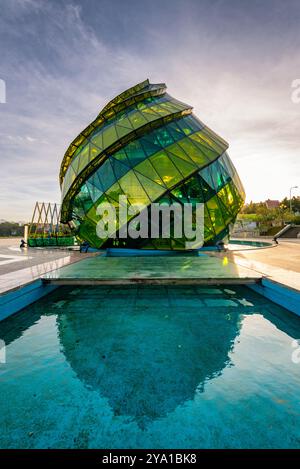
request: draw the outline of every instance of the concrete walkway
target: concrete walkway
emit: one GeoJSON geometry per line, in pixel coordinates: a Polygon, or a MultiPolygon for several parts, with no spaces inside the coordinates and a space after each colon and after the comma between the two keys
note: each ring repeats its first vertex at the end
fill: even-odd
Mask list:
{"type": "Polygon", "coordinates": [[[221,260],[226,259],[238,266],[248,268],[261,274],[276,282],[298,291],[300,291],[300,240],[279,240],[279,244],[273,247],[253,250],[237,251],[229,251],[225,253],[211,253],[210,255],[221,260]]]}
{"type": "Polygon", "coordinates": [[[0,294],[7,293],[15,289],[28,284],[39,278],[45,273],[55,269],[55,270],[83,259],[95,255],[93,254],[83,254],[76,251],[69,251],[65,249],[41,249],[31,248],[19,249],[20,238],[2,238],[0,241],[0,294]]]}

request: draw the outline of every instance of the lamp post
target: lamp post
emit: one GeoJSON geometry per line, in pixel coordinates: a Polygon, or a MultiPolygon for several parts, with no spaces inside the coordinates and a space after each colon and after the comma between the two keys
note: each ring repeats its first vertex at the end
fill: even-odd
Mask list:
{"type": "Polygon", "coordinates": [[[289,190],[290,196],[289,198],[290,202],[290,214],[292,214],[292,204],[291,195],[292,189],[295,189],[299,187],[297,186],[293,186],[291,187],[290,188],[290,192],[289,190]]]}

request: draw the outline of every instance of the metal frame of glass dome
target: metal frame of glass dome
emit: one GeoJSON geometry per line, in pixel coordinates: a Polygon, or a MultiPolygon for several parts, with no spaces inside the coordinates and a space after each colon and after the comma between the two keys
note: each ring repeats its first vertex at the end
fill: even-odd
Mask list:
{"type": "MultiPolygon", "coordinates": [[[[170,203],[203,202],[205,206],[205,244],[212,244],[228,235],[230,225],[234,220],[244,201],[244,190],[236,171],[227,153],[228,144],[192,114],[192,107],[173,98],[167,94],[165,84],[151,84],[147,80],[120,94],[106,105],[97,117],[70,145],[61,164],[60,179],[62,190],[62,202],[61,219],[64,223],[68,222],[76,228],[78,237],[96,247],[108,247],[112,245],[155,249],[183,249],[183,240],[129,240],[120,242],[109,239],[99,239],[96,234],[97,208],[101,203],[110,202],[118,209],[118,197],[126,194],[129,204],[141,203],[147,205],[159,201],[170,203]]],[[[120,226],[116,225],[116,235],[120,226]]]]}

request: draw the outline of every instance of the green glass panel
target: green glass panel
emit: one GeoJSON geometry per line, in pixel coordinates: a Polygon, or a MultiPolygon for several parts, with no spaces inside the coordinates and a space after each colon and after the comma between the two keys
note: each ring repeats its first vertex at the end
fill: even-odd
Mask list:
{"type": "Polygon", "coordinates": [[[136,129],[144,125],[148,122],[141,112],[136,112],[129,116],[129,118],[131,122],[134,129],[136,129]]]}
{"type": "Polygon", "coordinates": [[[123,127],[119,125],[116,125],[116,131],[119,139],[120,138],[121,138],[126,135],[132,131],[132,129],[130,129],[123,127]]]}
{"type": "Polygon", "coordinates": [[[77,194],[75,198],[73,200],[72,205],[73,211],[76,215],[78,217],[82,219],[85,215],[85,212],[81,202],[81,199],[79,194],[77,194]]]}
{"type": "Polygon", "coordinates": [[[119,181],[120,186],[123,191],[125,195],[127,195],[128,199],[131,204],[143,204],[148,205],[150,202],[150,200],[133,171],[130,171],[122,177],[119,181]]]}
{"type": "Polygon", "coordinates": [[[206,242],[216,236],[213,228],[210,216],[208,210],[206,206],[204,206],[204,238],[206,242]]]}
{"type": "Polygon", "coordinates": [[[163,107],[163,103],[161,104],[153,105],[152,108],[155,112],[161,116],[164,115],[171,113],[163,107]]]}
{"type": "Polygon", "coordinates": [[[218,204],[222,213],[223,218],[224,222],[226,225],[230,223],[232,219],[232,215],[225,205],[223,203],[220,197],[219,198],[217,193],[217,198],[218,204]]]}
{"type": "Polygon", "coordinates": [[[79,162],[78,166],[77,173],[78,174],[84,169],[89,162],[90,155],[89,146],[90,145],[86,145],[80,154],[79,154],[77,158],[79,158],[79,162]]]}
{"type": "Polygon", "coordinates": [[[156,201],[161,194],[163,194],[166,189],[161,185],[157,184],[141,174],[137,173],[136,172],[136,176],[137,176],[145,191],[148,195],[150,199],[152,202],[156,201]]]}
{"type": "Polygon", "coordinates": [[[103,140],[104,148],[106,148],[116,141],[118,137],[117,136],[115,128],[113,124],[110,128],[104,130],[103,133],[103,140]]]}
{"type": "Polygon", "coordinates": [[[229,186],[225,186],[217,193],[218,197],[222,202],[225,207],[226,205],[227,210],[229,210],[232,214],[233,212],[233,198],[231,193],[229,194],[227,190],[227,187],[229,186]]]}
{"type": "Polygon", "coordinates": [[[209,158],[193,144],[193,143],[189,138],[178,142],[178,144],[187,154],[198,166],[198,167],[202,167],[209,163],[209,158]]]}
{"type": "Polygon", "coordinates": [[[104,148],[103,143],[103,131],[101,130],[98,134],[94,135],[91,139],[91,143],[92,143],[98,147],[98,148],[102,149],[104,148]]]}
{"type": "Polygon", "coordinates": [[[79,230],[79,236],[82,240],[86,240],[87,241],[92,245],[98,248],[100,248],[103,243],[103,239],[102,241],[97,235],[96,230],[96,223],[91,220],[87,219],[85,219],[81,224],[79,230]]]}
{"type": "Polygon", "coordinates": [[[75,157],[72,161],[69,167],[69,168],[72,167],[72,168],[76,175],[77,173],[78,175],[78,168],[80,161],[80,156],[82,155],[78,154],[79,155],[75,157]]]}
{"type": "Polygon", "coordinates": [[[180,127],[182,127],[182,125],[187,126],[190,128],[193,133],[198,131],[202,129],[204,125],[194,116],[192,115],[190,115],[185,117],[178,122],[180,127]]]}
{"type": "Polygon", "coordinates": [[[223,168],[219,163],[217,159],[215,162],[213,162],[210,166],[212,178],[216,192],[218,192],[225,184],[230,182],[230,178],[225,172],[223,168]]]}
{"type": "Polygon", "coordinates": [[[196,170],[195,166],[180,158],[168,152],[166,152],[172,161],[183,176],[184,178],[191,174],[196,170]]]}
{"type": "Polygon", "coordinates": [[[161,112],[170,113],[178,112],[179,111],[185,108],[185,106],[178,103],[178,104],[167,102],[165,103],[161,103],[160,106],[161,112]]]}
{"type": "Polygon", "coordinates": [[[130,121],[126,115],[123,116],[117,120],[117,124],[130,130],[134,130],[133,129],[132,125],[130,121]]]}
{"type": "Polygon", "coordinates": [[[206,204],[208,209],[212,225],[214,230],[216,234],[220,233],[225,227],[223,217],[217,201],[217,197],[214,197],[209,200],[208,200],[206,204]]]}
{"type": "Polygon", "coordinates": [[[216,150],[220,154],[221,154],[228,148],[228,144],[220,137],[208,127],[204,127],[201,131],[200,135],[207,143],[209,142],[211,146],[214,146],[216,150]]]}
{"type": "Polygon", "coordinates": [[[90,151],[90,161],[91,161],[98,156],[101,151],[99,148],[92,144],[89,145],[90,151]]]}
{"type": "Polygon", "coordinates": [[[115,201],[115,203],[124,205],[125,206],[126,205],[125,202],[120,199],[120,196],[124,195],[124,193],[120,186],[118,182],[117,182],[111,186],[106,192],[108,198],[111,200],[115,201]]]}
{"type": "Polygon", "coordinates": [[[150,108],[144,108],[142,112],[146,119],[149,120],[149,116],[152,116],[157,118],[160,115],[152,109],[150,108]]]}
{"type": "Polygon", "coordinates": [[[87,213],[93,204],[88,188],[86,184],[83,184],[79,192],[76,197],[79,204],[80,202],[81,204],[81,205],[85,213],[87,213]]]}
{"type": "Polygon", "coordinates": [[[183,132],[186,136],[190,135],[192,132],[192,130],[188,124],[183,121],[180,123],[179,121],[179,125],[183,132]]]}
{"type": "Polygon", "coordinates": [[[145,160],[134,168],[138,173],[143,175],[147,177],[157,183],[157,184],[164,185],[163,182],[158,174],[149,160],[145,160]]]}
{"type": "Polygon", "coordinates": [[[66,191],[67,191],[74,181],[76,177],[76,175],[71,165],[68,169],[66,175],[64,182],[64,187],[66,191]]]}
{"type": "Polygon", "coordinates": [[[195,167],[193,168],[197,168],[198,166],[187,154],[176,142],[174,145],[172,145],[167,149],[168,153],[169,153],[178,157],[186,161],[192,165],[195,167]]]}
{"type": "Polygon", "coordinates": [[[219,155],[220,154],[224,151],[222,147],[210,137],[208,135],[204,134],[204,130],[202,130],[190,136],[191,139],[208,149],[212,150],[219,155]]]}
{"type": "Polygon", "coordinates": [[[161,152],[156,154],[151,157],[150,160],[159,175],[164,183],[167,187],[171,187],[178,183],[178,182],[182,180],[182,176],[177,169],[165,152],[161,152]]]}
{"type": "Polygon", "coordinates": [[[208,147],[197,142],[194,142],[195,146],[204,154],[205,154],[209,161],[211,162],[217,159],[220,154],[221,153],[217,152],[211,148],[208,148],[208,147]]]}
{"type": "Polygon", "coordinates": [[[144,102],[140,102],[136,104],[138,105],[136,106],[139,111],[143,111],[146,107],[146,103],[144,102]]]}

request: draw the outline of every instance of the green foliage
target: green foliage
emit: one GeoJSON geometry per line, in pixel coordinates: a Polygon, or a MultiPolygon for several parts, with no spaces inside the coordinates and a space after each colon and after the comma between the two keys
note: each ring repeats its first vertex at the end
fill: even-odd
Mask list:
{"type": "Polygon", "coordinates": [[[24,226],[14,222],[2,222],[4,223],[0,223],[0,237],[6,237],[15,236],[19,237],[24,235],[24,226]]]}
{"type": "Polygon", "coordinates": [[[238,218],[242,220],[256,221],[259,228],[260,234],[272,236],[278,232],[285,224],[289,223],[296,224],[300,224],[300,216],[294,213],[300,211],[300,197],[293,197],[291,201],[292,203],[292,214],[290,211],[290,199],[285,198],[281,201],[278,208],[268,208],[265,202],[261,202],[255,203],[251,201],[249,204],[245,204],[238,218]]]}

